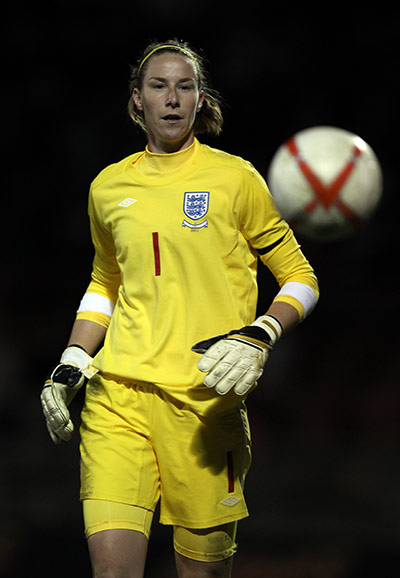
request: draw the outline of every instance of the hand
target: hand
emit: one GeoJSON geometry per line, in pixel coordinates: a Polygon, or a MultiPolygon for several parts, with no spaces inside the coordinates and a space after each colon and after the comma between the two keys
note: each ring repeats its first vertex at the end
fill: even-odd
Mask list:
{"type": "Polygon", "coordinates": [[[67,441],[71,439],[73,433],[74,427],[70,418],[70,414],[67,408],[79,389],[85,382],[86,378],[92,377],[97,371],[91,366],[92,359],[81,347],[73,345],[68,347],[62,354],[60,362],[50,373],[49,377],[45,382],[41,395],[41,400],[43,411],[46,421],[47,428],[54,443],[59,444],[62,440],[67,441]]]}
{"type": "Polygon", "coordinates": [[[203,354],[198,363],[199,370],[208,373],[202,382],[208,387],[215,387],[216,392],[221,395],[228,393],[232,388],[237,395],[245,395],[255,384],[262,373],[270,352],[282,333],[282,328],[279,322],[273,317],[266,315],[258,318],[254,323],[239,330],[233,330],[227,334],[219,335],[196,344],[191,349],[195,352],[203,354]]]}

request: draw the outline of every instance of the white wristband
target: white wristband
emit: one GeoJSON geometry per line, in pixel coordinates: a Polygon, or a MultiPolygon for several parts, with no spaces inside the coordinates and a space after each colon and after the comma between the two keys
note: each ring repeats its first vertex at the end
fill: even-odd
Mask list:
{"type": "Polygon", "coordinates": [[[101,295],[91,292],[86,292],[81,301],[77,313],[85,311],[91,311],[99,313],[105,314],[111,317],[114,310],[115,304],[107,298],[101,295]]]}
{"type": "Polygon", "coordinates": [[[308,286],[303,283],[297,282],[286,282],[282,287],[276,296],[277,297],[286,295],[292,297],[300,302],[304,310],[304,318],[312,311],[316,304],[317,300],[314,291],[308,286]]]}

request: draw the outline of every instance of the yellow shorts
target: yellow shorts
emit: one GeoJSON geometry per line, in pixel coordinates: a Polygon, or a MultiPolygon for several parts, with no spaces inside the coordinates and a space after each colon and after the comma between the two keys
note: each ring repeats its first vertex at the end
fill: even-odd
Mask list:
{"type": "Polygon", "coordinates": [[[250,435],[245,404],[219,414],[200,417],[150,383],[122,383],[97,375],[88,382],[85,404],[82,414],[81,439],[81,500],[94,499],[139,506],[153,512],[160,498],[160,522],[188,528],[210,528],[241,519],[248,515],[243,492],[244,477],[250,465],[250,435]]]}

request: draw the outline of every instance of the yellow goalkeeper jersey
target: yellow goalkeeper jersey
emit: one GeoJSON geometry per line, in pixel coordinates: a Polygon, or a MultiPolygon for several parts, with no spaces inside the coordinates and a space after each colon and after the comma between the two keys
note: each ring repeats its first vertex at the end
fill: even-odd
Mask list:
{"type": "MultiPolygon", "coordinates": [[[[256,278],[258,256],[269,267],[279,286],[291,281],[300,282],[318,292],[316,278],[287,224],[278,213],[264,180],[248,161],[200,143],[196,138],[194,144],[185,150],[169,155],[153,154],[146,149],[104,169],[92,183],[89,198],[89,213],[95,254],[92,277],[87,293],[104,297],[115,305],[103,346],[95,358],[95,366],[103,373],[128,379],[151,382],[162,386],[181,389],[200,385],[204,376],[197,368],[198,355],[191,351],[192,345],[201,340],[249,324],[254,320],[258,296],[256,278]]],[[[93,319],[91,311],[80,311],[78,318],[93,319]]]]}

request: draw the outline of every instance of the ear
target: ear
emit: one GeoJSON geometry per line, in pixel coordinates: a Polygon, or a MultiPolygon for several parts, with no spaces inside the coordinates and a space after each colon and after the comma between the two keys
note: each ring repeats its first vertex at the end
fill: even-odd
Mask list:
{"type": "Polygon", "coordinates": [[[132,98],[134,103],[138,110],[143,110],[143,106],[141,102],[140,91],[136,88],[135,87],[132,94],[132,98]]]}
{"type": "Polygon", "coordinates": [[[202,90],[199,95],[199,98],[196,111],[198,112],[196,113],[200,112],[201,109],[203,105],[204,101],[204,93],[202,90]]]}

